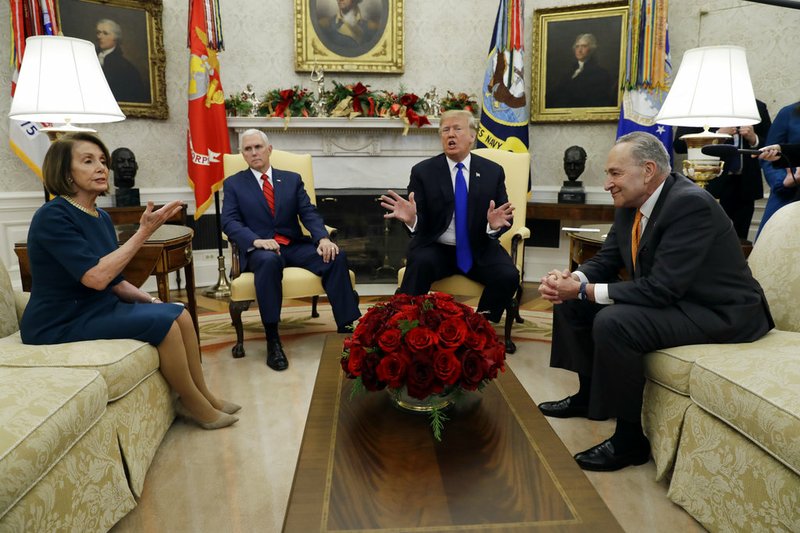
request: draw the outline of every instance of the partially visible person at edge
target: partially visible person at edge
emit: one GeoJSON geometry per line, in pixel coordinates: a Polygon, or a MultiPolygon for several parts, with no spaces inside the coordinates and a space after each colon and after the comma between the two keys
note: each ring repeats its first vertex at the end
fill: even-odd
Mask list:
{"type": "Polygon", "coordinates": [[[181,201],[173,201],[155,211],[150,201],[141,217],[138,230],[120,247],[110,215],[95,206],[96,198],[108,191],[108,150],[99,138],[90,133],[74,133],[53,142],[46,155],[42,166],[45,187],[54,198],[36,211],[29,228],[27,244],[33,282],[30,299],[20,324],[22,341],[27,344],[52,344],[102,339],[136,339],[157,346],[161,374],[180,397],[176,405],[177,414],[189,417],[206,429],[217,429],[231,425],[239,419],[232,415],[241,407],[217,397],[207,388],[200,360],[200,349],[191,317],[182,306],[162,302],[123,279],[121,273],[149,237],[168,219],[181,209],[181,201]]]}
{"type": "Polygon", "coordinates": [[[603,442],[575,455],[576,463],[584,470],[611,471],[648,462],[651,448],[641,425],[644,383],[643,355],[664,347],[692,344],[753,342],[775,327],[763,292],[747,265],[738,238],[726,214],[712,196],[684,176],[671,172],[669,155],[658,138],[642,131],[619,137],[607,158],[605,190],[611,193],[615,208],[614,222],[599,252],[573,272],[553,270],[541,279],[539,294],[554,305],[550,366],[578,373],[579,391],[561,400],[543,402],[538,406],[544,415],[557,418],[584,417],[596,420],[616,418],[615,433],[603,442]],[[618,275],[624,267],[632,279],[620,281],[618,275]]]}
{"type": "MultiPolygon", "coordinates": [[[[755,207],[755,201],[762,198],[764,191],[761,167],[756,159],[736,153],[723,159],[724,163],[722,174],[709,182],[706,188],[714,197],[719,199],[721,205],[733,223],[741,242],[747,242],[755,207]]],[[[771,121],[766,104],[759,100],[755,100],[761,121],[757,124],[734,127],[713,128],[715,132],[731,135],[730,143],[740,149],[756,149],[762,146],[768,135],[771,125],[771,121]]],[[[682,127],[676,129],[673,147],[676,154],[687,154],[687,146],[685,141],[681,139],[682,135],[702,132],[704,128],[682,127]]]]}
{"type": "MultiPolygon", "coordinates": [[[[799,190],[797,182],[800,178],[800,172],[797,166],[790,166],[786,168],[777,168],[765,160],[761,164],[765,179],[770,188],[770,194],[758,230],[759,234],[771,216],[780,208],[798,199],[799,190]]],[[[782,108],[776,116],[765,143],[767,146],[779,144],[795,144],[800,143],[800,101],[782,108]]]]}
{"type": "Polygon", "coordinates": [[[800,144],[774,144],[760,148],[760,154],[757,155],[758,158],[771,162],[774,168],[800,167],[800,144]]]}

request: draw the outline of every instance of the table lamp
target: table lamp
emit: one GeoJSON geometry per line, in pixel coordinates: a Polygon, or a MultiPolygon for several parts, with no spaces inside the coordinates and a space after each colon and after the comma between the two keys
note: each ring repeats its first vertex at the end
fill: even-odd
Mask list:
{"type": "Polygon", "coordinates": [[[684,173],[701,187],[705,187],[709,181],[720,175],[723,169],[723,162],[718,158],[701,153],[702,146],[721,143],[731,135],[708,132],[709,127],[733,127],[756,124],[761,120],[758,111],[750,77],[744,48],[731,45],[694,48],[685,52],[675,79],[655,121],[662,124],[674,126],[703,127],[704,133],[683,135],[688,148],[688,156],[683,165],[684,173]]]}
{"type": "Polygon", "coordinates": [[[110,89],[95,51],[95,46],[89,41],[64,36],[33,36],[28,38],[9,117],[16,120],[58,124],[44,129],[52,141],[58,132],[83,131],[95,131],[90,129],[78,127],[74,124],[115,122],[125,119],[110,89]]]}

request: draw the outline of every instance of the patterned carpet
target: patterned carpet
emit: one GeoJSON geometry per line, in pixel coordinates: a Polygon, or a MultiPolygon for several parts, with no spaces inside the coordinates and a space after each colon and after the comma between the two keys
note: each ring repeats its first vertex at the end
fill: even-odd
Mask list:
{"type": "MultiPolygon", "coordinates": [[[[335,331],[335,325],[329,304],[319,304],[319,318],[311,318],[311,305],[283,308],[280,326],[280,333],[282,337],[335,331]]],[[[216,348],[222,345],[235,342],[236,336],[228,312],[203,314],[199,318],[201,346],[205,348],[216,348]]],[[[521,314],[525,323],[513,325],[512,334],[514,341],[528,341],[551,342],[552,313],[548,311],[522,310],[521,314]]],[[[245,340],[256,340],[264,338],[263,327],[257,310],[247,310],[242,315],[245,340]]],[[[496,326],[497,334],[502,337],[503,333],[503,323],[496,326]]]]}

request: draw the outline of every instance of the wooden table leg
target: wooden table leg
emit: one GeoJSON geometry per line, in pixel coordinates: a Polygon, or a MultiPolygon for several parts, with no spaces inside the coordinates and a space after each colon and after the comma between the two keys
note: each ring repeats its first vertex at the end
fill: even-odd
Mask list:
{"type": "Polygon", "coordinates": [[[170,302],[170,297],[169,284],[168,273],[157,273],[155,274],[157,281],[157,290],[159,299],[164,302],[170,302]]]}

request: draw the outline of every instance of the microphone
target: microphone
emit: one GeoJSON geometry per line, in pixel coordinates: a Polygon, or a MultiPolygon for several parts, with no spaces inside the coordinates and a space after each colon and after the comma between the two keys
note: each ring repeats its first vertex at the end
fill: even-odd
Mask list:
{"type": "Polygon", "coordinates": [[[701,147],[701,152],[706,155],[722,158],[722,159],[734,157],[738,154],[759,155],[761,152],[757,149],[748,149],[738,148],[734,145],[728,144],[714,144],[701,147]]]}

